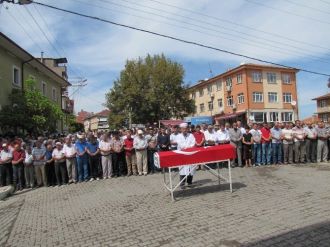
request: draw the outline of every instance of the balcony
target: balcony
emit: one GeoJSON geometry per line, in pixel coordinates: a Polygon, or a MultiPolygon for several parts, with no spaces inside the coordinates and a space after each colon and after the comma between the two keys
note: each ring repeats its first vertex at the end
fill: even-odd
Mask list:
{"type": "Polygon", "coordinates": [[[325,113],[330,112],[330,106],[326,106],[322,107],[317,107],[317,113],[325,113]]]}

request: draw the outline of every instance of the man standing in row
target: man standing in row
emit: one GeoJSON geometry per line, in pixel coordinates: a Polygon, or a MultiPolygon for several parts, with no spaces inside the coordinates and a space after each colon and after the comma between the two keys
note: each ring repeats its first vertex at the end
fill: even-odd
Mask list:
{"type": "MultiPolygon", "coordinates": [[[[180,123],[181,132],[178,136],[177,138],[178,150],[182,150],[196,146],[195,145],[195,138],[192,134],[188,132],[188,126],[186,123],[182,123],[181,125],[180,123]]],[[[189,188],[192,184],[193,176],[195,173],[196,169],[193,168],[193,166],[185,165],[187,166],[181,166],[179,169],[180,178],[181,184],[180,183],[181,188],[184,188],[185,183],[187,182],[189,188]]]]}

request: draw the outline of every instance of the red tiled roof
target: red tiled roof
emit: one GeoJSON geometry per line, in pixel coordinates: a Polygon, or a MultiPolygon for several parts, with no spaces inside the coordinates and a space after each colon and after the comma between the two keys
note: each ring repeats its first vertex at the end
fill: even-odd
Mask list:
{"type": "Polygon", "coordinates": [[[77,123],[81,123],[83,124],[85,119],[90,116],[94,114],[93,113],[81,110],[76,117],[76,121],[77,123]]]}
{"type": "Polygon", "coordinates": [[[327,93],[327,94],[317,97],[311,100],[318,100],[325,99],[329,99],[330,97],[330,93],[327,93]]]}

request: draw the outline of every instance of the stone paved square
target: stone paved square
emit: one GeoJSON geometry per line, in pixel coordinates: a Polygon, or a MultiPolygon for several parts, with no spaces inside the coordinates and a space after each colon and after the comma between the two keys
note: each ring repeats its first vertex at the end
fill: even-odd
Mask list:
{"type": "Polygon", "coordinates": [[[219,185],[212,175],[204,171],[198,171],[194,179],[196,188],[176,192],[176,201],[172,202],[169,194],[162,185],[163,179],[161,174],[139,177],[120,178],[76,184],[58,188],[43,188],[20,193],[0,202],[0,246],[156,246],[330,246],[330,165],[316,165],[290,166],[253,168],[233,168],[234,193],[230,194],[228,183],[219,185]]]}

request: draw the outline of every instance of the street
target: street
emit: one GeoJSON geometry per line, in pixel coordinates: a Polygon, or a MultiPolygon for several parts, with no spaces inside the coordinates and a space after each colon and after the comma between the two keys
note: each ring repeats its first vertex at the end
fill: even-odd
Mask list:
{"type": "Polygon", "coordinates": [[[233,183],[234,191],[231,195],[226,184],[219,185],[212,175],[204,171],[198,171],[194,178],[195,188],[176,192],[176,201],[172,202],[168,192],[164,190],[162,174],[139,177],[120,178],[76,184],[61,187],[42,188],[31,191],[27,190],[0,202],[0,246],[170,246],[330,246],[330,165],[324,164],[313,165],[249,168],[233,168],[233,183]]]}

